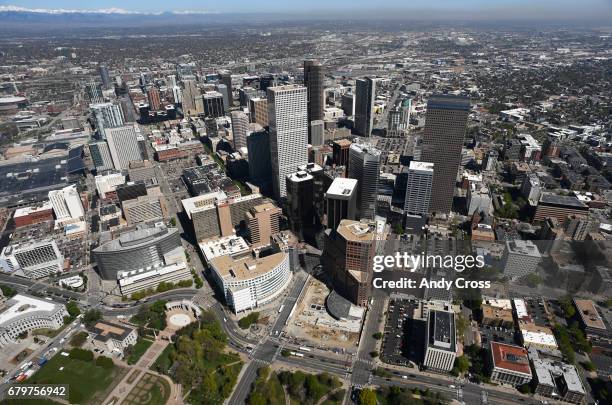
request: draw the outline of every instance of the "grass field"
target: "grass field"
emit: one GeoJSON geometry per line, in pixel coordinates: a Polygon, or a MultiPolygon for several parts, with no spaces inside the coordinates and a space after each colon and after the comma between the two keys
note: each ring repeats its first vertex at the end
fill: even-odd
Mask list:
{"type": "Polygon", "coordinates": [[[92,361],[86,361],[69,358],[58,353],[43,367],[26,382],[30,384],[69,384],[69,402],[75,404],[83,404],[88,402],[95,403],[101,403],[104,398],[97,398],[97,394],[100,395],[106,390],[121,373],[121,369],[117,367],[109,369],[98,366],[92,361]],[[61,371],[59,369],[63,367],[61,371]]]}
{"type": "Polygon", "coordinates": [[[131,365],[137,363],[138,361],[147,350],[147,349],[154,343],[150,340],[139,338],[137,342],[134,346],[131,354],[127,359],[127,363],[131,365]]]}

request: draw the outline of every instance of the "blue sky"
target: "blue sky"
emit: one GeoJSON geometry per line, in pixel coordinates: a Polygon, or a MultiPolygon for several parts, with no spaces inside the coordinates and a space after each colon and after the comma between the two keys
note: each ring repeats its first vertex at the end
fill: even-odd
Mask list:
{"type": "Polygon", "coordinates": [[[410,10],[435,13],[441,11],[457,10],[463,13],[489,13],[493,11],[527,16],[552,14],[572,16],[578,14],[603,17],[607,12],[612,20],[612,0],[448,0],[437,0],[431,1],[411,0],[308,0],[299,2],[292,0],[177,0],[171,1],[163,0],[18,0],[0,0],[0,5],[10,5],[28,8],[65,9],[85,9],[118,8],[134,11],[181,11],[188,10],[218,12],[300,12],[321,13],[327,11],[337,11],[353,12],[377,10],[383,12],[391,10],[410,10]]]}

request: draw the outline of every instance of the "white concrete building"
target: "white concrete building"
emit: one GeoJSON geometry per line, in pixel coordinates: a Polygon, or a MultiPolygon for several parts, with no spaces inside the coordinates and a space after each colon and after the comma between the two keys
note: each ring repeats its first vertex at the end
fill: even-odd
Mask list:
{"type": "Polygon", "coordinates": [[[125,184],[126,180],[125,176],[120,173],[112,173],[104,175],[96,175],[95,180],[96,189],[100,198],[105,199],[107,193],[111,193],[116,191],[116,187],[119,185],[125,184]]]}
{"type": "Polygon", "coordinates": [[[78,219],[84,217],[84,208],[79,194],[76,188],[76,185],[71,185],[59,190],[53,190],[48,192],[48,197],[52,205],[56,220],[60,221],[68,219],[78,219]]]}
{"type": "Polygon", "coordinates": [[[408,170],[406,193],[404,205],[404,211],[408,214],[415,215],[426,215],[429,211],[429,204],[431,196],[431,191],[433,180],[433,176],[435,168],[433,163],[425,162],[411,161],[408,170]]]}
{"type": "Polygon", "coordinates": [[[178,262],[164,265],[160,264],[141,269],[125,272],[119,272],[117,276],[121,294],[124,295],[129,295],[136,292],[148,289],[155,290],[161,282],[172,283],[176,283],[180,281],[192,279],[192,274],[185,261],[178,262]]]}
{"type": "Polygon", "coordinates": [[[277,198],[286,197],[286,176],[296,171],[297,167],[308,163],[308,130],[307,107],[307,87],[296,85],[287,85],[267,88],[268,110],[268,115],[273,183],[274,194],[277,198]]]}
{"type": "Polygon", "coordinates": [[[22,294],[18,294],[6,301],[0,311],[0,347],[13,343],[21,333],[37,329],[45,328],[54,330],[59,328],[64,324],[63,319],[68,313],[64,305],[59,303],[22,294]]]}
{"type": "Polygon", "coordinates": [[[211,260],[210,265],[213,277],[219,288],[225,295],[226,302],[232,309],[236,313],[255,308],[273,300],[280,295],[289,284],[292,276],[288,254],[280,252],[261,258],[256,257],[254,252],[247,252],[247,254],[238,257],[229,255],[219,256],[211,260]]]}
{"type": "Polygon", "coordinates": [[[525,240],[514,240],[506,242],[506,249],[504,253],[503,260],[504,275],[515,280],[535,272],[541,259],[541,255],[537,247],[533,242],[525,240]]]}

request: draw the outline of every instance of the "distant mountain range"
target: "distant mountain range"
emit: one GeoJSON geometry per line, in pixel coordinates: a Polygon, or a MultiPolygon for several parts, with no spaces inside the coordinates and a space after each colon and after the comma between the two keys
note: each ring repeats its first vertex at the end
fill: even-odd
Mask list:
{"type": "Polygon", "coordinates": [[[219,22],[246,18],[242,14],[221,14],[202,11],[143,12],[133,11],[117,8],[84,10],[80,9],[32,9],[13,6],[0,6],[0,31],[10,32],[14,30],[21,31],[26,31],[56,28],[72,29],[77,28],[147,26],[153,25],[158,26],[180,24],[204,24],[212,22],[219,22]]]}

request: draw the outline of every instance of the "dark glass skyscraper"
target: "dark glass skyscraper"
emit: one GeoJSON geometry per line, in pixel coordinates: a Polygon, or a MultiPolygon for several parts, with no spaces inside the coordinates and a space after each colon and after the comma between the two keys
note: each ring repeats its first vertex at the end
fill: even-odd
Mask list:
{"type": "Polygon", "coordinates": [[[325,103],[324,98],[324,73],[322,64],[316,60],[306,60],[304,63],[304,83],[307,88],[308,106],[308,121],[310,122],[324,119],[324,107],[325,103]]]}
{"type": "Polygon", "coordinates": [[[370,78],[365,78],[356,80],[355,122],[355,130],[358,135],[368,137],[370,136],[373,126],[373,115],[375,91],[375,81],[370,78]]]}
{"type": "Polygon", "coordinates": [[[461,161],[461,154],[470,107],[470,100],[466,97],[446,95],[435,95],[428,100],[421,158],[422,161],[434,163],[433,181],[429,211],[439,213],[447,213],[451,211],[458,169],[461,161]]]}

